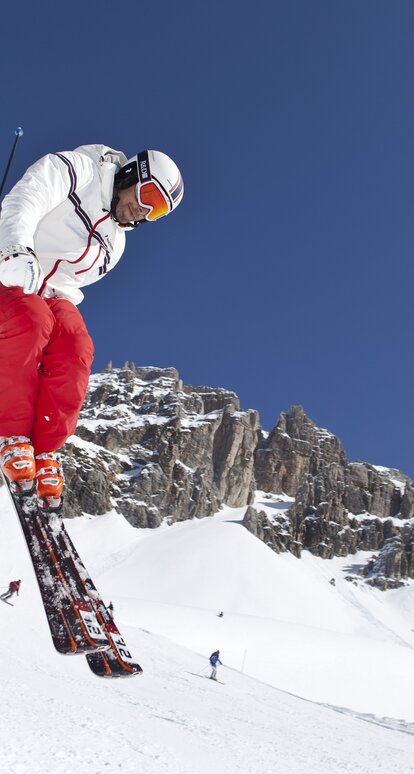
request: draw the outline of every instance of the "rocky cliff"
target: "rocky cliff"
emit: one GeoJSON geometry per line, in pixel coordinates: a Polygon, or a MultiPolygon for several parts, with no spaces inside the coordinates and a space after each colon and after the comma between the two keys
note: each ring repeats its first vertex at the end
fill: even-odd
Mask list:
{"type": "MultiPolygon", "coordinates": [[[[323,558],[352,554],[360,550],[379,552],[360,572],[371,581],[385,588],[405,577],[414,577],[413,543],[414,539],[414,486],[412,481],[399,471],[387,469],[361,462],[349,463],[339,439],[327,431],[316,427],[306,415],[301,407],[294,406],[286,414],[282,413],[276,426],[266,439],[262,440],[255,451],[256,486],[267,492],[285,492],[293,497],[294,501],[288,512],[288,525],[271,525],[271,531],[266,531],[274,549],[289,550],[299,556],[303,548],[323,558]]],[[[250,508],[245,518],[246,526],[256,534],[263,531],[264,513],[258,513],[257,519],[250,508]]]]}
{"type": "Polygon", "coordinates": [[[175,369],[141,368],[127,363],[122,369],[107,368],[104,372],[91,377],[89,391],[76,431],[65,447],[64,466],[68,484],[64,515],[103,514],[115,506],[135,527],[158,527],[165,518],[170,522],[213,515],[225,503],[232,506],[246,506],[244,522],[247,528],[277,551],[290,551],[299,557],[304,548],[324,558],[350,554],[362,549],[374,552],[362,572],[368,581],[386,587],[414,577],[413,543],[414,539],[414,483],[398,471],[380,468],[364,462],[349,462],[338,438],[315,425],[298,405],[281,414],[275,428],[268,434],[262,431],[257,410],[242,411],[236,394],[226,390],[184,385],[175,369]],[[256,490],[268,493],[289,495],[291,504],[281,518],[271,520],[253,504],[256,490]]]}
{"type": "Polygon", "coordinates": [[[175,369],[139,368],[128,364],[122,369],[108,369],[105,373],[91,377],[88,395],[78,424],[77,433],[66,446],[65,467],[69,492],[76,490],[76,498],[68,494],[65,507],[65,515],[84,512],[102,514],[115,505],[135,527],[158,527],[166,517],[171,522],[214,514],[223,502],[233,506],[243,506],[252,499],[254,486],[254,453],[260,434],[259,418],[257,411],[241,411],[237,395],[226,390],[183,386],[175,369]]]}

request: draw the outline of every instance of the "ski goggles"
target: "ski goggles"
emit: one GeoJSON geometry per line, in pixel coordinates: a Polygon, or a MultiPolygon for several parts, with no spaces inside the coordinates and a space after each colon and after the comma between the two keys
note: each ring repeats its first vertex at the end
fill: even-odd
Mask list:
{"type": "Polygon", "coordinates": [[[171,209],[170,201],[155,180],[153,179],[147,182],[141,182],[136,185],[136,198],[140,205],[151,210],[145,216],[146,221],[153,221],[169,213],[171,209]]]}
{"type": "Polygon", "coordinates": [[[137,166],[138,182],[136,186],[136,196],[137,200],[142,206],[150,209],[150,212],[144,217],[148,221],[153,221],[169,213],[172,207],[171,202],[166,192],[157,181],[151,175],[150,165],[148,151],[143,151],[137,155],[137,166]]]}

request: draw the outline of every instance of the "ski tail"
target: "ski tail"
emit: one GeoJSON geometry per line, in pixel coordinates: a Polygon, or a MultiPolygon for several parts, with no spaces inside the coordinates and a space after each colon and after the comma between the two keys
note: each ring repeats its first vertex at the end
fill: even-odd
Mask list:
{"type": "Polygon", "coordinates": [[[124,639],[115,625],[105,629],[112,648],[104,653],[87,654],[87,660],[90,668],[97,676],[106,677],[128,677],[142,674],[143,670],[139,664],[133,661],[131,654],[124,639]]]}

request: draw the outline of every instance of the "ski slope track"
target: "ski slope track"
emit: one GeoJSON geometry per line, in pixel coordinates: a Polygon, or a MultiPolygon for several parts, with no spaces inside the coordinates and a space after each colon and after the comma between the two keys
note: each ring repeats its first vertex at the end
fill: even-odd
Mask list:
{"type": "MultiPolygon", "coordinates": [[[[0,587],[17,578],[23,579],[19,598],[13,598],[14,606],[0,605],[0,683],[1,687],[0,772],[10,774],[102,774],[107,771],[129,774],[326,774],[414,773],[414,584],[388,593],[344,580],[351,567],[366,559],[365,555],[322,561],[305,552],[301,561],[288,554],[276,555],[241,526],[244,509],[223,508],[215,517],[147,530],[134,530],[120,515],[86,516],[65,523],[103,598],[114,603],[116,617],[132,651],[145,670],[142,676],[120,681],[106,681],[92,675],[83,656],[62,657],[54,651],[26,547],[3,487],[0,491],[0,587]],[[219,684],[208,679],[208,655],[218,648],[224,665],[218,671],[219,684]]],[[[287,498],[268,498],[257,492],[257,505],[275,514],[288,506],[287,498]]]]}

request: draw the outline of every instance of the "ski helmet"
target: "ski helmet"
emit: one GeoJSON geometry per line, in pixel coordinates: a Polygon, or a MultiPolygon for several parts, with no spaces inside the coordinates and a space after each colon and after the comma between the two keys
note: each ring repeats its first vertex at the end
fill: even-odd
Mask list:
{"type": "MultiPolygon", "coordinates": [[[[112,205],[113,215],[118,199],[117,192],[135,184],[137,201],[144,207],[149,208],[150,212],[145,216],[145,220],[151,222],[167,214],[177,207],[182,198],[184,190],[183,181],[179,169],[173,160],[163,152],[151,150],[145,150],[130,158],[115,176],[114,183],[114,195],[112,205]]],[[[132,225],[138,225],[137,221],[132,225]]]]}

